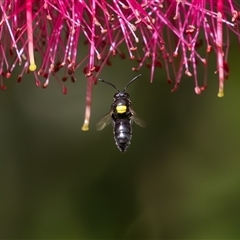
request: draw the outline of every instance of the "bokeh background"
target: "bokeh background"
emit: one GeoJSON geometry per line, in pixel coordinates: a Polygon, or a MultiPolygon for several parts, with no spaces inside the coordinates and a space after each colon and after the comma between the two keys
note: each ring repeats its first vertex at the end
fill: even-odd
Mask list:
{"type": "MultiPolygon", "coordinates": [[[[171,86],[166,83],[165,71],[157,68],[153,84],[149,82],[149,70],[142,69],[143,76],[128,88],[135,110],[147,123],[147,128],[141,128],[134,124],[133,142],[126,153],[119,152],[114,143],[111,125],[98,133],[95,129],[95,125],[101,117],[109,111],[114,89],[104,84],[98,84],[94,89],[90,132],[81,132],[84,115],[86,81],[79,69],[76,83],[67,82],[68,94],[64,96],[57,81],[53,79],[47,89],[36,88],[31,74],[25,76],[21,84],[17,84],[14,77],[6,82],[8,89],[0,93],[0,239],[187,239],[240,238],[240,127],[239,95],[240,85],[239,53],[237,43],[232,41],[229,61],[230,75],[225,85],[225,98],[217,98],[218,78],[214,73],[216,66],[213,53],[209,66],[208,89],[200,95],[195,95],[193,79],[184,76],[177,92],[171,93],[171,86]]],[[[112,82],[121,88],[136,74],[128,67],[135,64],[129,60],[123,61],[115,58],[113,66],[105,68],[100,77],[112,82]]],[[[203,71],[199,70],[199,80],[203,79],[203,71]]]]}

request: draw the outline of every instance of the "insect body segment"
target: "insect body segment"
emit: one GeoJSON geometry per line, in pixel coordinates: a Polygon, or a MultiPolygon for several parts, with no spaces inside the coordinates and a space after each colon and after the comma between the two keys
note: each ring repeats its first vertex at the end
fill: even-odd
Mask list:
{"type": "Polygon", "coordinates": [[[137,117],[136,113],[132,110],[131,106],[131,102],[129,94],[125,92],[128,86],[134,81],[142,75],[138,75],[129,82],[126,86],[123,91],[118,90],[116,86],[111,83],[105,81],[101,79],[98,80],[114,87],[118,92],[114,96],[113,101],[111,107],[111,111],[105,116],[101,119],[97,125],[97,130],[101,130],[107,126],[111,121],[113,128],[113,132],[115,141],[118,148],[121,152],[126,152],[127,149],[131,142],[132,134],[132,122],[135,121],[139,125],[144,127],[146,123],[137,117]]]}
{"type": "Polygon", "coordinates": [[[120,105],[116,107],[116,109],[117,113],[121,114],[126,112],[127,111],[127,107],[124,105],[120,105]]]}

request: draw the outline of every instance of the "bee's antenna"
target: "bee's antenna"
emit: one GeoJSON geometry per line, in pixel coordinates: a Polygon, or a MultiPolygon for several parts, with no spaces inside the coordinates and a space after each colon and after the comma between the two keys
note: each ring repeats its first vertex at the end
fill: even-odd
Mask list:
{"type": "Polygon", "coordinates": [[[131,80],[125,87],[123,91],[124,92],[125,92],[128,86],[133,82],[140,77],[141,77],[142,74],[140,74],[138,75],[131,80]]]}
{"type": "Polygon", "coordinates": [[[102,79],[98,79],[98,81],[100,81],[109,85],[113,87],[119,92],[119,91],[115,85],[102,79]]]}

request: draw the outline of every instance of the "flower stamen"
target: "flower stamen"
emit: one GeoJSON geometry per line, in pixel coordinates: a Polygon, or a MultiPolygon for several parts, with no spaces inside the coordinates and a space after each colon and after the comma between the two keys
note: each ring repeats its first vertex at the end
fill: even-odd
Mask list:
{"type": "Polygon", "coordinates": [[[224,63],[223,58],[224,56],[222,47],[223,45],[222,33],[223,35],[222,26],[222,12],[223,8],[222,3],[223,5],[222,0],[218,0],[217,7],[218,7],[217,24],[217,37],[216,41],[217,49],[217,58],[218,66],[219,84],[219,88],[218,97],[223,97],[224,95],[224,63]]]}
{"type": "Polygon", "coordinates": [[[27,25],[28,43],[29,61],[30,61],[29,70],[31,71],[35,71],[37,67],[35,63],[34,55],[33,38],[32,18],[32,0],[26,0],[26,21],[27,25]]]}
{"type": "Polygon", "coordinates": [[[88,77],[87,83],[86,100],[85,116],[84,123],[81,129],[83,130],[81,131],[87,131],[89,130],[89,126],[91,111],[92,92],[93,84],[93,80],[91,76],[89,79],[88,77]]]}

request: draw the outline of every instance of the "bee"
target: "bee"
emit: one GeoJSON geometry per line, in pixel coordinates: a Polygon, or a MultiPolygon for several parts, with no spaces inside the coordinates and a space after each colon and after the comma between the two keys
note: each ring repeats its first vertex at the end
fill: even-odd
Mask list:
{"type": "Polygon", "coordinates": [[[96,126],[99,131],[103,129],[111,122],[113,127],[113,131],[115,142],[118,148],[121,152],[125,152],[129,146],[131,142],[132,136],[132,125],[133,121],[141,127],[145,127],[145,122],[139,118],[134,110],[132,109],[131,104],[130,95],[126,91],[129,85],[141,76],[141,74],[129,81],[129,82],[121,92],[114,84],[113,84],[102,79],[98,80],[109,85],[116,89],[117,93],[114,95],[112,105],[111,103],[111,108],[110,112],[103,117],[97,124],[96,126]]]}

